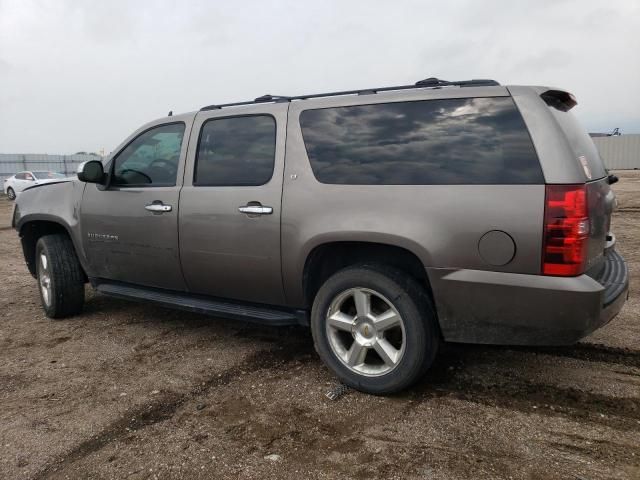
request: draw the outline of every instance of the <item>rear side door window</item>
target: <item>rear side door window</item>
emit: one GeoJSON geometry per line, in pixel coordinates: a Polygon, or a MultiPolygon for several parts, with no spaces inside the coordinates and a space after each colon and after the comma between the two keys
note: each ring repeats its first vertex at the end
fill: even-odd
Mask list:
{"type": "Polygon", "coordinates": [[[206,121],[201,130],[196,157],[193,184],[195,186],[259,186],[268,183],[273,176],[276,142],[276,121],[271,115],[252,115],[248,116],[217,118],[206,121]]]}
{"type": "Polygon", "coordinates": [[[301,112],[300,123],[307,152],[314,175],[319,182],[330,184],[408,185],[467,184],[543,184],[544,179],[534,147],[521,115],[510,97],[485,97],[417,101],[353,106],[308,110],[301,112]]]}
{"type": "Polygon", "coordinates": [[[181,148],[185,130],[185,124],[180,122],[154,127],[140,134],[133,140],[115,157],[111,184],[115,186],[145,187],[166,186],[175,186],[179,164],[181,148]]]}

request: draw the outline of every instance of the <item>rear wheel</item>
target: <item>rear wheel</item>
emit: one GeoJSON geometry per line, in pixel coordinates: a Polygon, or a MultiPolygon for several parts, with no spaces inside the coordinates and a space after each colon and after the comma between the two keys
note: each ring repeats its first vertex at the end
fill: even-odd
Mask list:
{"type": "Polygon", "coordinates": [[[7,197],[11,200],[15,200],[16,196],[15,192],[12,187],[8,187],[7,190],[7,197]]]}
{"type": "Polygon", "coordinates": [[[84,303],[84,276],[72,243],[69,237],[63,234],[54,234],[41,237],[36,244],[36,270],[39,289],[43,309],[49,318],[62,318],[74,315],[81,311],[84,303]]]}
{"type": "Polygon", "coordinates": [[[321,358],[345,384],[362,391],[375,394],[386,394],[404,389],[420,378],[432,363],[438,350],[439,338],[436,317],[429,298],[423,288],[407,274],[387,266],[369,266],[365,265],[341,270],[328,279],[318,292],[313,306],[311,324],[315,347],[321,358]]]}

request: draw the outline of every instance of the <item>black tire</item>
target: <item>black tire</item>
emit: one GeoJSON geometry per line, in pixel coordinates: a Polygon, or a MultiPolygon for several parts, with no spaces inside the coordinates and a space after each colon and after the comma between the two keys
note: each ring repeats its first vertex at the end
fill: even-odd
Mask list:
{"type": "Polygon", "coordinates": [[[346,268],[336,273],[327,280],[317,293],[312,309],[311,326],[315,349],[323,361],[338,377],[344,384],[363,392],[374,394],[387,394],[400,391],[410,386],[422,377],[433,362],[439,347],[440,339],[438,322],[432,303],[424,288],[407,274],[394,268],[382,265],[359,265],[346,268]],[[374,376],[355,372],[340,359],[331,346],[327,326],[327,319],[332,303],[347,290],[361,288],[379,293],[386,297],[401,316],[404,329],[404,351],[396,365],[389,372],[374,376]]]}
{"type": "Polygon", "coordinates": [[[7,196],[9,199],[10,200],[15,200],[16,196],[15,192],[12,187],[8,187],[7,190],[7,196]]]}
{"type": "Polygon", "coordinates": [[[84,275],[73,245],[69,237],[65,234],[53,234],[42,236],[36,244],[36,255],[35,259],[39,293],[44,311],[49,318],[56,319],[72,316],[81,312],[84,302],[84,275]],[[50,287],[47,291],[48,301],[45,297],[43,285],[43,278],[48,278],[50,287]],[[42,254],[46,257],[46,268],[42,263],[42,254]]]}

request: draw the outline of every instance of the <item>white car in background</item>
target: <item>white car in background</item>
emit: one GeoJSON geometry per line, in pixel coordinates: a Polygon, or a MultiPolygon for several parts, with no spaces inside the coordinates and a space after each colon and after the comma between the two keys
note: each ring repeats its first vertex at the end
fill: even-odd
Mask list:
{"type": "Polygon", "coordinates": [[[4,192],[10,200],[14,200],[19,193],[30,186],[55,182],[67,177],[62,174],[50,171],[23,171],[17,173],[14,175],[5,179],[3,188],[4,192]]]}

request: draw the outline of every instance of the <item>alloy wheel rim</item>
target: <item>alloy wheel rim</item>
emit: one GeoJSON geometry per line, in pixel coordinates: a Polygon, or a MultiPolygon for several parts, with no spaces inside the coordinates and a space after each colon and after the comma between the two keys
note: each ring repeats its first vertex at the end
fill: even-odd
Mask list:
{"type": "Polygon", "coordinates": [[[326,317],[326,325],[327,335],[331,349],[338,359],[350,370],[361,375],[372,376],[379,376],[387,374],[396,368],[404,355],[406,340],[404,321],[394,305],[380,293],[368,288],[356,287],[347,290],[336,296],[329,307],[326,317]]]}
{"type": "Polygon", "coordinates": [[[43,300],[46,306],[50,306],[51,302],[52,294],[50,273],[48,267],[48,260],[46,254],[42,253],[41,252],[39,260],[40,265],[39,274],[39,282],[43,300]]]}

